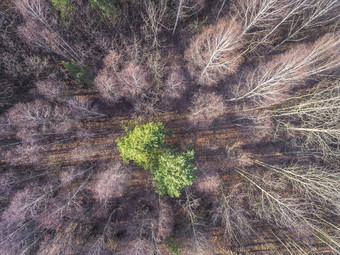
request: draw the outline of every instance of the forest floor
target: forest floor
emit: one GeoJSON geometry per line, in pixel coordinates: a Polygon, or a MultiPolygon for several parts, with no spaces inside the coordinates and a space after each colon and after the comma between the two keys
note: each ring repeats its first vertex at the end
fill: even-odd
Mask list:
{"type": "MultiPolygon", "coordinates": [[[[171,144],[178,148],[184,148],[189,145],[194,148],[196,164],[199,174],[203,169],[212,168],[217,170],[227,187],[237,183],[242,177],[233,169],[240,165],[247,169],[247,160],[257,160],[271,164],[282,162],[294,157],[294,154],[286,154],[279,149],[284,147],[281,141],[276,141],[269,137],[259,140],[247,129],[241,127],[232,122],[235,118],[233,109],[211,126],[202,128],[191,126],[186,115],[173,112],[167,112],[155,117],[150,117],[142,121],[161,121],[165,127],[172,130],[171,144]],[[241,160],[245,160],[244,164],[240,164],[241,160]],[[247,157],[241,159],[242,155],[247,157]]],[[[70,136],[66,142],[63,138],[56,141],[51,141],[50,145],[45,148],[44,155],[39,165],[44,166],[70,166],[86,162],[118,160],[120,156],[115,145],[115,140],[123,135],[124,131],[121,126],[132,118],[128,116],[111,116],[113,117],[91,119],[82,123],[84,128],[93,132],[92,136],[84,140],[74,139],[70,136]]],[[[294,245],[290,240],[291,233],[284,229],[271,228],[269,224],[260,224],[255,226],[253,240],[242,248],[235,246],[230,251],[230,246],[224,245],[223,234],[219,228],[209,228],[209,235],[214,247],[213,254],[287,254],[287,247],[294,245]]],[[[152,190],[152,176],[149,172],[134,164],[130,163],[131,179],[131,184],[128,189],[129,198],[135,197],[151,188],[152,190]]],[[[181,221],[185,216],[181,207],[174,207],[174,214],[176,215],[175,232],[181,232],[181,221]]],[[[327,247],[320,243],[312,243],[314,254],[327,254],[327,247]]],[[[183,242],[189,242],[189,237],[175,241],[179,247],[186,247],[183,242]]],[[[122,218],[119,224],[123,225],[131,224],[131,220],[122,218]]],[[[119,254],[119,246],[127,245],[122,243],[116,248],[119,254]]],[[[310,247],[302,247],[302,249],[310,249],[310,247]]]]}

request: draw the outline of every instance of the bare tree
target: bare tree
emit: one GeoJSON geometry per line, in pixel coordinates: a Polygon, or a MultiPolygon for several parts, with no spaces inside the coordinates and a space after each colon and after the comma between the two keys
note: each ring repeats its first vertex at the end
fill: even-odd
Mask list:
{"type": "Polygon", "coordinates": [[[339,20],[340,16],[339,12],[340,8],[340,3],[336,0],[314,0],[310,1],[305,0],[303,1],[292,1],[295,8],[289,12],[292,17],[288,23],[290,28],[283,39],[278,43],[275,46],[271,51],[272,51],[284,44],[291,41],[295,41],[299,40],[303,36],[303,32],[314,30],[318,28],[323,28],[331,25],[335,23],[339,20]]]}
{"type": "MultiPolygon", "coordinates": [[[[272,117],[272,111],[268,109],[259,107],[261,109],[254,109],[252,104],[248,100],[242,104],[242,109],[238,110],[237,113],[238,118],[233,121],[238,127],[247,128],[249,133],[248,139],[257,142],[262,140],[263,138],[268,137],[275,135],[275,126],[274,121],[272,117]]],[[[237,156],[242,157],[246,155],[242,153],[242,154],[237,156]]],[[[268,107],[265,103],[263,107],[268,107]]],[[[248,163],[252,163],[249,160],[248,163]]]]}
{"type": "Polygon", "coordinates": [[[159,109],[157,104],[159,101],[159,95],[156,93],[152,92],[146,96],[138,98],[133,102],[134,104],[134,110],[135,114],[140,115],[154,115],[158,113],[160,109],[159,109]]]}
{"type": "Polygon", "coordinates": [[[122,96],[118,88],[119,86],[117,75],[118,71],[118,65],[119,57],[115,52],[111,51],[110,52],[106,57],[103,62],[104,66],[99,72],[95,80],[94,81],[95,87],[99,92],[100,94],[106,101],[111,102],[117,102],[121,97],[122,96]]]}
{"type": "Polygon", "coordinates": [[[107,115],[105,114],[100,113],[98,107],[94,104],[93,100],[83,97],[74,97],[66,101],[67,106],[70,108],[72,115],[76,118],[82,119],[86,117],[107,117],[107,115]]]}
{"type": "Polygon", "coordinates": [[[159,48],[161,44],[160,40],[159,39],[159,33],[166,27],[164,24],[165,19],[167,15],[167,1],[165,0],[160,0],[157,4],[151,0],[145,0],[144,3],[145,12],[142,13],[142,17],[144,22],[143,29],[144,35],[145,33],[146,38],[151,40],[152,46],[154,48],[159,48]]]}
{"type": "Polygon", "coordinates": [[[58,254],[74,254],[82,250],[82,244],[83,246],[82,240],[78,237],[84,233],[84,225],[78,222],[71,220],[60,226],[61,231],[58,231],[55,235],[51,236],[45,235],[45,238],[39,248],[37,254],[41,255],[58,254]]]}
{"type": "Polygon", "coordinates": [[[104,60],[104,66],[100,72],[95,80],[95,85],[97,89],[105,100],[112,102],[116,102],[123,98],[127,98],[132,100],[141,95],[143,92],[149,85],[146,79],[147,73],[141,66],[136,65],[131,62],[122,68],[119,67],[120,58],[114,51],[110,51],[104,60]]]}
{"type": "Polygon", "coordinates": [[[132,63],[128,63],[122,70],[118,75],[118,77],[120,85],[120,93],[123,95],[132,99],[139,95],[141,95],[145,89],[146,89],[150,86],[149,85],[146,79],[147,73],[143,68],[132,63]]]}
{"type": "MultiPolygon", "coordinates": [[[[231,7],[232,11],[242,25],[242,31],[238,39],[251,42],[251,43],[247,45],[247,48],[242,54],[256,50],[261,46],[267,47],[272,45],[277,37],[279,37],[280,28],[287,23],[290,18],[298,11],[299,7],[304,4],[300,0],[296,1],[266,0],[243,0],[232,3],[231,7]]],[[[256,53],[263,54],[259,49],[256,53]]],[[[304,0],[302,1],[308,2],[308,0],[304,0]]]]}
{"type": "Polygon", "coordinates": [[[226,1],[227,0],[221,0],[222,3],[217,15],[216,20],[218,20],[223,9],[225,5],[226,1]]]}
{"type": "Polygon", "coordinates": [[[340,36],[336,36],[327,34],[310,46],[304,45],[297,47],[265,64],[261,65],[254,70],[246,74],[244,79],[241,77],[239,84],[236,85],[233,90],[234,97],[228,101],[235,101],[248,99],[259,105],[268,105],[275,103],[279,103],[286,99],[291,88],[300,84],[306,79],[312,76],[328,72],[337,68],[340,64],[340,53],[339,49],[340,41],[340,36]]]}
{"type": "MultiPolygon", "coordinates": [[[[227,147],[229,148],[226,148],[227,155],[230,160],[235,162],[239,167],[251,167],[249,166],[253,165],[253,154],[250,152],[242,148],[242,143],[239,143],[237,142],[233,145],[227,147]]],[[[257,137],[256,136],[255,141],[257,141],[257,137]]],[[[248,138],[251,139],[252,137],[248,138]]]]}
{"type": "Polygon", "coordinates": [[[103,60],[103,64],[104,68],[109,69],[109,71],[116,72],[118,71],[121,60],[121,56],[116,52],[114,50],[110,50],[103,60]]]}
{"type": "Polygon", "coordinates": [[[75,166],[68,167],[64,170],[60,172],[59,178],[61,183],[61,186],[66,187],[64,186],[72,185],[74,181],[75,182],[76,182],[84,178],[86,173],[93,169],[93,167],[92,165],[86,166],[79,165],[75,165],[75,166]]]}
{"type": "Polygon", "coordinates": [[[34,251],[39,244],[39,242],[46,233],[48,231],[37,231],[35,223],[32,221],[28,221],[24,223],[19,226],[15,225],[2,221],[0,224],[1,233],[0,231],[0,250],[1,254],[9,255],[16,254],[27,254],[34,251]]]}
{"type": "Polygon", "coordinates": [[[60,174],[60,178],[61,182],[51,191],[58,191],[57,195],[49,199],[48,203],[43,209],[34,219],[40,224],[39,226],[44,228],[51,229],[55,229],[61,226],[65,219],[70,219],[79,218],[83,217],[86,210],[82,205],[83,198],[80,196],[83,196],[82,192],[84,191],[89,180],[93,174],[89,171],[93,169],[92,165],[85,167],[72,167],[68,168],[60,174]]]}
{"type": "Polygon", "coordinates": [[[142,207],[136,208],[137,209],[132,217],[131,221],[128,225],[127,232],[128,230],[128,236],[126,240],[127,244],[120,249],[120,253],[125,254],[131,254],[140,255],[145,254],[160,255],[164,253],[162,247],[165,244],[173,229],[174,221],[174,216],[169,201],[154,194],[147,194],[143,197],[149,200],[146,204],[143,198],[141,202],[143,202],[142,207]]]}
{"type": "Polygon", "coordinates": [[[52,15],[52,11],[50,8],[49,4],[44,0],[12,0],[12,1],[14,5],[26,19],[32,19],[37,20],[43,23],[47,23],[48,21],[48,16],[52,15]]]}
{"type": "Polygon", "coordinates": [[[45,0],[13,0],[15,7],[21,12],[24,17],[25,21],[24,25],[18,28],[18,32],[21,37],[31,46],[44,49],[48,51],[51,51],[64,57],[70,60],[74,60],[81,65],[83,65],[83,55],[80,50],[70,44],[52,28],[53,23],[57,23],[53,18],[53,12],[45,0]]]}
{"type": "Polygon", "coordinates": [[[232,7],[237,16],[241,20],[243,27],[243,31],[241,36],[245,35],[249,33],[257,28],[261,31],[265,27],[272,25],[276,21],[282,17],[286,11],[287,5],[290,3],[282,3],[281,5],[279,0],[254,0],[256,1],[248,0],[242,0],[235,3],[232,7]]]}
{"type": "Polygon", "coordinates": [[[29,164],[36,164],[41,160],[42,156],[42,145],[33,140],[29,140],[31,141],[25,141],[16,146],[12,149],[7,151],[4,157],[4,158],[8,164],[12,165],[29,164]]]}
{"type": "Polygon", "coordinates": [[[23,164],[35,164],[43,158],[43,153],[47,146],[52,146],[56,144],[68,141],[74,138],[69,135],[76,132],[72,130],[77,122],[72,117],[70,111],[67,107],[56,105],[43,100],[37,100],[27,103],[19,103],[10,109],[7,114],[8,124],[15,132],[16,137],[21,140],[21,141],[11,145],[17,145],[7,152],[5,158],[9,163],[14,165],[23,164]],[[63,135],[68,135],[65,137],[60,138],[63,135]]]}
{"type": "Polygon", "coordinates": [[[147,61],[147,66],[152,74],[151,79],[152,77],[153,81],[157,83],[157,84],[161,84],[163,79],[166,74],[166,67],[167,63],[165,58],[162,55],[161,51],[160,50],[156,50],[149,53],[147,53],[147,58],[146,63],[147,61]]]}
{"type": "Polygon", "coordinates": [[[98,147],[92,146],[81,145],[76,147],[70,152],[70,157],[67,158],[78,162],[89,160],[87,159],[91,158],[93,158],[91,159],[98,157],[100,152],[99,153],[98,147]]]}
{"type": "Polygon", "coordinates": [[[1,197],[3,196],[6,197],[10,197],[11,193],[15,190],[16,186],[15,184],[17,184],[19,180],[19,178],[15,172],[13,170],[9,169],[7,172],[0,174],[0,193],[2,194],[1,197]]]}
{"type": "Polygon", "coordinates": [[[242,46],[240,39],[242,31],[242,28],[235,18],[227,21],[222,19],[215,25],[211,25],[204,29],[202,33],[195,38],[193,40],[185,53],[185,58],[187,59],[190,73],[193,77],[197,77],[198,83],[206,85],[214,85],[226,76],[235,73],[237,69],[242,61],[240,50],[242,46]]]}
{"type": "Polygon", "coordinates": [[[280,175],[270,172],[266,172],[266,175],[260,176],[254,173],[250,173],[240,169],[236,169],[237,172],[248,181],[249,181],[254,189],[249,188],[249,194],[248,198],[253,210],[259,218],[271,223],[287,228],[294,232],[303,234],[307,231],[315,235],[319,235],[318,239],[335,252],[339,252],[340,247],[340,243],[334,235],[323,230],[324,226],[326,226],[337,229],[337,227],[333,225],[325,219],[321,218],[321,215],[317,211],[313,210],[313,205],[302,197],[296,193],[290,194],[284,194],[288,189],[289,182],[285,179],[281,180],[280,175]]]}
{"type": "Polygon", "coordinates": [[[14,94],[12,86],[9,86],[11,85],[4,83],[6,82],[1,82],[0,87],[0,107],[7,106],[12,104],[11,99],[13,99],[13,96],[14,94]]]}
{"type": "Polygon", "coordinates": [[[36,86],[39,93],[49,100],[53,102],[59,102],[63,97],[67,91],[67,87],[65,83],[56,81],[54,80],[43,80],[35,83],[35,87],[36,86]]]}
{"type": "Polygon", "coordinates": [[[193,101],[193,105],[190,110],[189,118],[194,125],[208,126],[212,124],[214,120],[224,114],[226,107],[224,100],[222,96],[218,95],[214,92],[210,93],[204,93],[200,91],[194,96],[193,101]]]}
{"type": "Polygon", "coordinates": [[[144,255],[142,254],[150,255],[154,254],[154,252],[152,248],[152,246],[149,241],[141,238],[138,238],[133,241],[132,242],[131,247],[128,247],[127,251],[123,251],[127,253],[124,254],[135,255],[144,255]]]}
{"type": "Polygon", "coordinates": [[[313,203],[319,203],[325,206],[330,205],[338,212],[340,212],[340,175],[334,171],[330,169],[324,168],[314,165],[303,165],[297,164],[287,167],[282,167],[274,166],[258,161],[257,160],[257,164],[262,166],[286,178],[291,183],[294,190],[300,194],[313,203]]]}
{"type": "Polygon", "coordinates": [[[69,118],[69,110],[64,107],[53,106],[47,102],[42,100],[37,100],[27,103],[19,103],[12,107],[8,113],[9,123],[19,128],[26,128],[24,127],[32,128],[36,128],[40,126],[42,129],[46,129],[51,128],[58,131],[58,127],[55,126],[56,123],[61,123],[67,121],[69,118]]]}
{"type": "Polygon", "coordinates": [[[339,127],[340,105],[339,93],[340,87],[340,80],[331,82],[321,82],[309,93],[290,107],[278,109],[274,111],[274,116],[278,123],[278,130],[283,130],[289,133],[295,141],[302,149],[315,150],[323,155],[324,158],[339,158],[340,152],[340,125],[339,127]]]}
{"type": "Polygon", "coordinates": [[[221,184],[221,181],[219,176],[215,169],[204,169],[203,168],[202,173],[198,178],[196,182],[197,184],[197,188],[200,192],[209,193],[207,194],[217,192],[221,184]]]}
{"type": "Polygon", "coordinates": [[[158,249],[158,245],[155,238],[156,238],[155,226],[156,223],[154,218],[148,209],[143,210],[139,210],[134,217],[133,221],[134,221],[133,226],[131,226],[130,234],[132,239],[127,247],[124,247],[123,254],[137,255],[148,254],[148,255],[155,254],[161,254],[158,249]]]}
{"type": "Polygon", "coordinates": [[[193,0],[178,0],[176,3],[177,7],[175,24],[174,25],[173,29],[172,36],[174,36],[179,20],[185,18],[185,17],[189,17],[197,13],[204,8],[205,2],[205,0],[201,0],[197,1],[193,0]]]}
{"type": "Polygon", "coordinates": [[[81,52],[77,49],[66,42],[63,38],[50,28],[43,25],[34,20],[29,20],[20,27],[18,29],[19,36],[28,44],[34,48],[40,48],[53,53],[60,55],[65,58],[69,60],[74,60],[81,65],[83,65],[83,57],[81,52]]]}
{"type": "Polygon", "coordinates": [[[158,216],[154,225],[155,230],[155,236],[154,238],[157,243],[163,242],[171,235],[174,225],[174,217],[171,205],[169,202],[161,198],[159,198],[159,203],[158,216]]]}
{"type": "Polygon", "coordinates": [[[339,10],[339,4],[337,0],[275,0],[244,0],[233,3],[231,8],[243,25],[243,31],[241,35],[242,38],[247,37],[251,43],[247,47],[246,52],[256,51],[256,53],[261,55],[269,49],[273,50],[285,43],[291,41],[298,41],[303,39],[306,35],[302,33],[320,27],[329,26],[337,22],[339,10]],[[281,31],[285,31],[283,40],[281,31]]]}
{"type": "MultiPolygon", "coordinates": [[[[38,224],[19,242],[33,238],[34,242],[24,250],[29,249],[40,240],[46,232],[43,228],[51,229],[56,228],[61,221],[63,216],[79,215],[81,215],[81,207],[76,199],[77,194],[83,189],[88,180],[91,176],[91,174],[87,177],[85,181],[81,183],[79,187],[71,188],[71,193],[61,194],[64,192],[63,188],[78,177],[79,173],[77,173],[70,179],[63,183],[56,182],[49,180],[49,183],[41,186],[34,182],[32,182],[23,189],[17,192],[11,200],[11,203],[7,209],[2,213],[2,222],[13,225],[12,233],[7,236],[6,239],[2,239],[1,242],[10,239],[25,225],[35,222],[38,224]],[[58,196],[54,196],[56,191],[59,191],[58,196]]],[[[79,172],[82,174],[89,169],[79,172]]],[[[21,246],[18,242],[16,245],[21,246]]],[[[22,254],[26,254],[24,251],[22,254]]]]}
{"type": "Polygon", "coordinates": [[[192,253],[196,254],[205,255],[211,254],[213,251],[212,247],[209,247],[209,244],[207,239],[204,233],[202,232],[201,227],[200,217],[198,215],[195,209],[197,209],[200,204],[200,199],[195,198],[193,194],[189,191],[185,189],[185,199],[182,203],[182,207],[189,221],[192,238],[191,248],[188,253],[188,254],[192,254],[192,253]]]}
{"type": "Polygon", "coordinates": [[[212,213],[213,223],[223,228],[224,237],[230,245],[236,242],[242,246],[245,242],[249,240],[252,234],[252,223],[250,219],[247,211],[244,207],[244,201],[246,194],[241,190],[245,188],[243,183],[239,183],[232,187],[230,194],[226,195],[225,192],[225,188],[222,186],[220,189],[219,198],[212,213]]]}
{"type": "Polygon", "coordinates": [[[95,137],[96,136],[96,132],[95,134],[92,130],[85,128],[79,128],[76,133],[77,138],[80,140],[84,141],[88,141],[95,137]]]}
{"type": "Polygon", "coordinates": [[[112,253],[112,250],[108,248],[108,243],[111,242],[116,241],[113,239],[115,233],[114,228],[114,224],[111,222],[114,215],[118,209],[114,208],[109,215],[107,219],[106,223],[100,233],[99,236],[96,236],[94,244],[90,247],[88,252],[87,253],[87,254],[92,255],[103,255],[112,253]]]}
{"type": "Polygon", "coordinates": [[[39,187],[29,186],[24,189],[17,192],[11,199],[11,203],[7,209],[3,212],[2,216],[2,220],[12,223],[20,224],[27,220],[36,216],[42,209],[47,202],[46,201],[50,196],[53,189],[52,187],[39,187]]]}
{"type": "Polygon", "coordinates": [[[8,112],[4,113],[6,114],[0,115],[0,135],[1,139],[7,138],[11,136],[15,135],[16,131],[11,124],[8,119],[8,112]]]}
{"type": "Polygon", "coordinates": [[[278,36],[279,30],[284,24],[285,26],[291,17],[302,11],[299,9],[303,7],[308,0],[297,1],[265,0],[243,0],[235,2],[232,6],[233,11],[241,22],[243,26],[243,30],[240,36],[242,39],[247,38],[252,42],[247,48],[247,51],[254,51],[260,46],[265,46],[272,45],[278,36]]]}
{"type": "Polygon", "coordinates": [[[301,202],[301,199],[297,196],[288,197],[280,195],[287,187],[287,182],[282,182],[277,180],[275,175],[269,173],[264,176],[257,175],[254,173],[251,174],[240,169],[236,171],[252,184],[255,189],[260,191],[260,195],[249,188],[250,203],[254,211],[259,218],[267,220],[269,222],[295,230],[301,227],[302,229],[302,224],[301,219],[305,219],[310,212],[310,207],[308,204],[301,202]]]}
{"type": "Polygon", "coordinates": [[[170,72],[164,84],[164,90],[162,95],[162,99],[166,101],[177,99],[180,99],[187,88],[189,84],[189,80],[185,77],[184,71],[179,68],[175,68],[172,72],[170,72]]]}
{"type": "Polygon", "coordinates": [[[111,163],[101,166],[100,168],[102,171],[97,174],[95,183],[93,185],[92,189],[95,195],[95,198],[102,203],[106,204],[111,198],[121,197],[125,190],[128,183],[128,173],[122,169],[124,167],[119,163],[111,163]]]}

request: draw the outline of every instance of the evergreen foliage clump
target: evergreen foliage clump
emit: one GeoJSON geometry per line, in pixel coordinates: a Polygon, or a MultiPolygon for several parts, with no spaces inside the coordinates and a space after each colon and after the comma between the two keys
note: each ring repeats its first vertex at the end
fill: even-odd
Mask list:
{"type": "Polygon", "coordinates": [[[55,9],[60,12],[60,15],[62,19],[65,19],[68,15],[72,14],[72,13],[75,9],[72,5],[69,0],[51,0],[55,9]]]}
{"type": "Polygon", "coordinates": [[[90,0],[90,5],[95,8],[97,8],[105,15],[110,15],[115,14],[117,13],[119,9],[119,4],[118,6],[119,1],[117,0],[90,0]]]}
{"type": "Polygon", "coordinates": [[[193,163],[194,157],[194,150],[190,149],[185,152],[177,152],[168,146],[164,139],[166,136],[166,131],[162,123],[158,122],[151,122],[143,125],[135,122],[123,127],[125,128],[126,135],[117,140],[118,149],[123,159],[127,163],[133,161],[145,169],[149,170],[154,176],[154,180],[153,182],[157,188],[156,192],[161,195],[167,194],[173,197],[179,197],[181,190],[185,187],[192,185],[195,175],[196,168],[193,163]]]}
{"type": "Polygon", "coordinates": [[[84,86],[86,87],[90,87],[92,83],[93,79],[93,74],[91,70],[86,66],[85,66],[78,64],[73,60],[69,62],[65,61],[62,61],[62,63],[67,72],[68,77],[73,80],[82,87],[84,86]]]}

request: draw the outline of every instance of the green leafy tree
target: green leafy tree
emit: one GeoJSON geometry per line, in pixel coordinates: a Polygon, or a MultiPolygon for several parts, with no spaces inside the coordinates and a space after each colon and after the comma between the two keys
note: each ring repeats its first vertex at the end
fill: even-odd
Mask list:
{"type": "Polygon", "coordinates": [[[164,139],[166,135],[166,132],[162,123],[158,122],[151,122],[143,125],[135,122],[124,127],[127,135],[117,140],[118,149],[123,159],[127,164],[130,160],[150,171],[154,176],[154,180],[153,182],[157,188],[156,192],[161,195],[167,194],[173,197],[179,197],[181,190],[185,187],[192,185],[195,175],[196,169],[193,164],[194,158],[194,150],[189,150],[182,153],[176,152],[168,146],[164,139]]]}
{"type": "Polygon", "coordinates": [[[155,172],[152,171],[155,177],[154,179],[154,183],[157,187],[157,192],[161,195],[166,194],[166,193],[172,197],[179,197],[181,189],[184,187],[192,185],[193,180],[195,177],[195,173],[196,169],[193,164],[194,156],[194,150],[189,150],[183,153],[177,153],[169,149],[165,149],[159,156],[158,161],[159,165],[155,172]]]}
{"type": "Polygon", "coordinates": [[[124,127],[125,131],[127,135],[117,140],[117,145],[123,160],[127,163],[131,160],[141,166],[145,169],[151,170],[157,168],[159,151],[161,147],[165,147],[166,144],[164,140],[165,135],[163,123],[157,123],[151,122],[144,125],[140,125],[137,123],[131,123],[124,127]]]}

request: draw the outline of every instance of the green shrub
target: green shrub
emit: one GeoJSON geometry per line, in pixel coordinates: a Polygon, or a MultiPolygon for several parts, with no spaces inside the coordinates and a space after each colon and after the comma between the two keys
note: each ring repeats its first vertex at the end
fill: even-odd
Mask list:
{"type": "Polygon", "coordinates": [[[176,244],[173,240],[169,239],[168,242],[169,250],[170,254],[175,255],[179,255],[179,251],[177,250],[179,250],[177,245],[176,244]]]}
{"type": "Polygon", "coordinates": [[[151,122],[143,125],[135,122],[123,127],[127,135],[117,140],[117,144],[120,154],[125,162],[133,161],[145,169],[149,170],[154,176],[154,180],[153,182],[157,188],[156,192],[161,195],[167,194],[173,197],[179,197],[181,190],[185,187],[192,185],[195,175],[196,169],[193,164],[194,158],[194,150],[189,150],[183,153],[176,152],[169,147],[164,140],[166,133],[163,124],[159,122],[151,122]]]}
{"type": "Polygon", "coordinates": [[[90,0],[89,2],[92,7],[100,9],[105,15],[108,15],[117,14],[117,13],[119,9],[118,3],[119,5],[119,0],[90,0]]]}
{"type": "Polygon", "coordinates": [[[69,0],[51,0],[55,9],[59,11],[60,13],[61,18],[64,19],[74,11],[74,7],[72,5],[69,0]]]}
{"type": "Polygon", "coordinates": [[[92,72],[87,66],[83,66],[78,64],[73,60],[70,62],[61,61],[64,67],[67,71],[69,78],[73,80],[78,84],[82,86],[86,86],[88,87],[92,85],[92,82],[94,78],[94,76],[92,72]]]}

